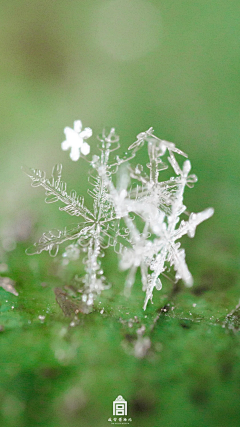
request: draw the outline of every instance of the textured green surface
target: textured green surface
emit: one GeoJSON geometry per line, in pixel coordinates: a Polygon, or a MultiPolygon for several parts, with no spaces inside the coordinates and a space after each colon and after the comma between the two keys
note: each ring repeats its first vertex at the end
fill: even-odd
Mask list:
{"type": "Polygon", "coordinates": [[[143,295],[136,286],[129,301],[121,296],[120,283],[113,283],[117,287],[106,292],[93,312],[87,315],[65,317],[54,298],[53,288],[68,282],[52,277],[52,260],[46,256],[39,257],[37,267],[30,257],[23,261],[21,270],[18,263],[22,256],[24,248],[21,244],[9,257],[10,276],[17,280],[19,293],[17,297],[1,290],[1,324],[5,326],[1,339],[1,425],[26,426],[41,425],[45,426],[108,425],[107,419],[112,415],[112,401],[121,393],[128,401],[132,425],[141,426],[187,426],[238,426],[240,417],[239,396],[240,368],[239,328],[240,318],[238,309],[227,317],[229,307],[233,307],[239,296],[236,286],[228,281],[228,272],[223,269],[221,275],[206,270],[204,276],[197,278],[195,286],[190,292],[181,286],[172,292],[172,284],[166,283],[163,293],[155,293],[155,304],[142,312],[143,295]],[[133,353],[134,344],[137,337],[136,329],[143,325],[147,326],[145,335],[151,339],[151,347],[143,359],[136,358],[133,353]],[[137,322],[130,327],[127,321],[137,315],[137,322]],[[46,320],[40,321],[39,315],[44,315],[46,320]],[[76,326],[69,326],[73,320],[76,326]],[[104,314],[99,312],[104,307],[104,314]]]}
{"type": "Polygon", "coordinates": [[[107,426],[112,415],[112,402],[120,393],[127,400],[133,427],[172,427],[235,427],[240,425],[240,358],[239,335],[240,313],[237,307],[240,296],[239,170],[240,30],[240,1],[202,0],[196,2],[173,0],[133,1],[141,12],[142,4],[150,3],[156,7],[156,18],[147,27],[134,21],[132,10],[117,8],[119,20],[115,27],[124,31],[125,48],[128,52],[136,34],[141,41],[142,31],[150,31],[153,46],[143,56],[121,59],[103,49],[103,40],[115,47],[120,33],[114,35],[114,22],[108,26],[102,18],[107,2],[100,0],[51,2],[39,0],[11,0],[0,4],[0,87],[2,100],[0,104],[1,137],[0,200],[0,261],[8,264],[7,276],[16,281],[17,297],[0,288],[0,325],[4,326],[0,336],[0,426],[29,427],[40,425],[46,427],[107,426]],[[136,134],[152,126],[157,136],[170,140],[188,154],[200,182],[185,194],[188,211],[199,211],[210,206],[215,208],[215,216],[198,227],[195,240],[183,239],[188,264],[195,281],[194,287],[187,291],[181,283],[173,292],[171,283],[165,280],[163,291],[154,293],[154,305],[142,311],[143,297],[139,275],[129,301],[121,295],[125,274],[116,272],[116,258],[108,252],[103,262],[106,274],[113,285],[90,315],[79,314],[75,326],[70,326],[72,319],[65,316],[55,300],[54,289],[68,285],[76,272],[81,273],[82,267],[75,262],[65,270],[46,254],[28,258],[24,252],[45,230],[70,224],[73,220],[54,206],[45,206],[43,191],[30,188],[30,182],[20,169],[23,164],[45,170],[49,174],[54,163],[63,162],[63,178],[80,193],[86,193],[87,182],[85,165],[71,163],[66,153],[59,151],[64,128],[78,118],[99,133],[104,125],[115,126],[121,138],[123,150],[135,140],[136,134]],[[136,329],[144,324],[152,345],[144,359],[138,359],[132,354],[136,338],[136,329]],[[18,240],[16,248],[8,253],[3,251],[6,235],[18,240]],[[31,220],[32,228],[20,237],[19,230],[31,220]],[[130,328],[126,321],[135,316],[140,320],[130,328]],[[47,317],[42,322],[38,315],[47,317]]]}

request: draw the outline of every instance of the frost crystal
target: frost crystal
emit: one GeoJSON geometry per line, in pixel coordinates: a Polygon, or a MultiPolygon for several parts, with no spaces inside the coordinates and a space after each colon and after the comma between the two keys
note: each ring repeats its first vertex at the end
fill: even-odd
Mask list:
{"type": "Polygon", "coordinates": [[[78,280],[83,286],[82,301],[91,307],[97,294],[107,287],[101,264],[105,249],[112,247],[120,258],[120,269],[129,270],[124,290],[128,295],[134,282],[137,269],[141,270],[142,286],[146,294],[144,305],[145,310],[149,299],[152,301],[154,287],[159,291],[162,287],[161,276],[172,266],[175,271],[175,280],[182,279],[186,286],[192,286],[193,280],[185,261],[185,251],[180,246],[179,239],[186,234],[190,237],[194,237],[196,226],[213,215],[213,209],[209,208],[199,213],[188,214],[183,203],[183,196],[186,185],[191,188],[197,180],[196,175],[190,175],[191,165],[188,159],[180,166],[175,156],[188,157],[172,143],[153,136],[153,128],[139,134],[136,141],[129,148],[122,158],[112,155],[120,147],[119,140],[113,127],[108,134],[105,130],[98,138],[100,153],[90,159],[86,157],[90,152],[90,145],[84,141],[92,135],[92,130],[86,127],[82,132],[82,124],[79,120],[74,122],[74,130],[68,127],[64,129],[66,139],[62,144],[62,150],[71,149],[70,158],[76,162],[80,156],[89,163],[90,169],[89,183],[93,188],[87,192],[93,198],[93,205],[90,210],[85,206],[84,199],[73,190],[68,193],[66,183],[61,180],[62,166],[57,164],[53,169],[51,178],[47,179],[45,173],[37,169],[24,170],[32,180],[32,186],[42,186],[46,193],[46,203],[60,202],[64,205],[58,208],[73,216],[81,217],[82,221],[73,227],[67,227],[63,230],[52,230],[44,234],[26,253],[34,254],[47,250],[51,256],[55,256],[61,243],[70,241],[63,255],[66,264],[71,260],[77,259],[83,253],[83,263],[85,267],[85,275],[78,280]],[[128,161],[138,157],[138,151],[146,148],[149,160],[145,168],[139,164],[132,166],[128,161]],[[159,173],[171,168],[175,175],[160,182],[159,173]],[[188,220],[180,220],[182,214],[189,215],[188,220]]]}
{"type": "Polygon", "coordinates": [[[64,131],[66,138],[66,140],[62,142],[61,146],[64,151],[69,149],[70,148],[71,149],[70,153],[70,157],[73,161],[77,161],[80,157],[80,154],[87,155],[90,153],[90,147],[88,143],[83,140],[87,139],[92,136],[92,129],[88,128],[85,128],[82,132],[82,121],[78,120],[74,122],[74,128],[72,129],[68,127],[65,128],[64,131]]]}

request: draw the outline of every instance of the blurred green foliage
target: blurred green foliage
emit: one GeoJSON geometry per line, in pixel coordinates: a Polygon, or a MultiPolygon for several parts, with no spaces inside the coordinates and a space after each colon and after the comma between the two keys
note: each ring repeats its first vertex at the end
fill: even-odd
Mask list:
{"type": "Polygon", "coordinates": [[[0,390],[1,426],[25,426],[42,425],[46,427],[110,425],[107,420],[112,414],[112,401],[121,393],[128,402],[133,426],[236,426],[240,424],[239,386],[240,382],[238,312],[227,318],[239,301],[239,264],[240,244],[239,221],[240,55],[240,1],[207,0],[192,1],[134,0],[65,1],[51,2],[44,0],[11,0],[0,4],[0,111],[1,133],[0,241],[6,243],[7,235],[17,240],[17,247],[7,253],[0,242],[0,262],[8,264],[7,275],[17,282],[18,298],[0,289],[0,324],[4,327],[0,337],[1,357],[0,390]],[[185,291],[181,285],[172,293],[172,285],[166,281],[164,291],[155,294],[154,304],[143,314],[140,276],[129,301],[121,296],[125,274],[116,272],[114,255],[108,253],[104,261],[106,273],[114,286],[102,299],[106,311],[101,316],[99,307],[88,316],[80,315],[77,327],[69,327],[71,319],[65,318],[55,300],[53,288],[64,286],[81,267],[76,264],[65,270],[45,254],[28,258],[23,251],[39,237],[44,230],[72,223],[68,215],[58,212],[56,206],[45,206],[41,189],[31,189],[28,179],[21,171],[21,165],[45,169],[49,174],[54,163],[62,162],[64,179],[82,195],[87,191],[86,167],[83,163],[73,164],[65,153],[60,150],[64,127],[79,118],[97,133],[105,126],[115,126],[121,138],[123,150],[135,140],[136,134],[152,126],[159,137],[172,141],[188,154],[199,181],[186,195],[188,209],[196,212],[212,205],[215,209],[215,216],[200,226],[194,240],[184,239],[189,267],[195,279],[194,289],[185,291]],[[119,321],[119,317],[127,319],[136,315],[153,342],[149,353],[141,360],[130,354],[137,332],[119,321]],[[158,310],[167,304],[175,309],[161,313],[152,331],[151,326],[158,310]],[[46,315],[42,322],[38,315],[46,315]]]}

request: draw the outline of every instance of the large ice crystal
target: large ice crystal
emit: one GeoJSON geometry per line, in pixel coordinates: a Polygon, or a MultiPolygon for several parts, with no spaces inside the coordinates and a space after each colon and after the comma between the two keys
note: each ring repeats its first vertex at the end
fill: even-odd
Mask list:
{"type": "Polygon", "coordinates": [[[74,121],[74,129],[65,128],[66,141],[62,142],[62,149],[66,150],[70,148],[70,158],[75,161],[80,157],[88,162],[90,167],[89,183],[93,188],[87,192],[94,199],[91,210],[85,206],[84,198],[73,190],[68,193],[66,183],[61,180],[62,166],[57,164],[53,169],[51,178],[47,179],[45,173],[37,169],[24,170],[32,180],[32,186],[42,186],[46,193],[46,203],[60,202],[64,205],[58,208],[73,216],[81,217],[82,221],[75,226],[61,230],[52,230],[44,233],[37,243],[27,250],[27,254],[35,254],[47,250],[53,257],[57,254],[60,244],[68,241],[72,243],[67,246],[63,255],[66,261],[77,258],[82,251],[84,255],[85,275],[79,279],[83,287],[82,300],[91,307],[96,296],[107,287],[100,260],[104,255],[104,250],[111,247],[120,255],[120,269],[129,270],[125,286],[125,293],[129,294],[131,288],[134,283],[136,271],[140,267],[142,279],[142,288],[146,293],[144,309],[152,298],[154,287],[159,291],[162,287],[161,277],[171,265],[175,271],[175,280],[182,279],[186,286],[192,286],[193,280],[185,261],[185,251],[180,246],[179,239],[186,234],[190,237],[194,237],[196,226],[213,215],[213,209],[209,208],[199,213],[188,213],[183,202],[185,186],[192,187],[197,180],[196,175],[190,175],[191,163],[186,159],[180,167],[175,154],[188,157],[172,143],[158,138],[154,135],[152,128],[139,134],[136,141],[129,148],[122,158],[113,153],[120,148],[119,139],[113,127],[108,134],[105,130],[98,138],[100,143],[98,147],[100,153],[89,158],[90,145],[84,141],[92,135],[92,130],[86,127],[82,132],[82,122],[74,121]],[[138,150],[147,149],[148,159],[146,166],[139,164],[133,166],[130,161],[138,156],[138,150]],[[172,169],[175,175],[160,182],[159,174],[167,169],[172,169]],[[182,214],[188,215],[188,220],[180,219],[182,214]]]}

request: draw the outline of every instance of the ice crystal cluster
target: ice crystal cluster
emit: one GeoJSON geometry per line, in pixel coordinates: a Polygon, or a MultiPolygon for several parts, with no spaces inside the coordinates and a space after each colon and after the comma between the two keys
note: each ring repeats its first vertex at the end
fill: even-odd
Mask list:
{"type": "Polygon", "coordinates": [[[174,143],[159,139],[153,133],[153,127],[139,134],[136,141],[129,146],[128,150],[122,157],[115,153],[120,147],[119,139],[113,127],[108,133],[104,130],[98,138],[98,154],[90,155],[92,148],[86,140],[92,136],[92,131],[89,127],[82,130],[82,124],[80,120],[74,122],[74,128],[65,127],[64,131],[66,138],[61,146],[63,150],[70,150],[70,158],[74,161],[82,159],[88,162],[90,171],[88,180],[91,187],[88,192],[93,202],[91,208],[86,206],[83,196],[79,196],[74,190],[68,191],[66,183],[62,179],[62,166],[59,164],[53,167],[51,178],[46,178],[45,172],[35,169],[24,170],[31,179],[33,187],[43,186],[46,196],[46,203],[61,202],[60,210],[81,219],[75,226],[67,227],[62,230],[55,229],[44,233],[37,243],[27,250],[27,254],[38,254],[45,250],[52,256],[57,256],[60,243],[68,242],[63,255],[65,262],[80,257],[85,267],[85,275],[78,280],[81,284],[82,300],[89,306],[93,305],[95,297],[108,287],[101,265],[101,259],[110,246],[119,256],[119,269],[128,271],[125,286],[125,293],[129,295],[138,267],[141,271],[142,288],[145,293],[144,309],[152,298],[154,287],[159,291],[162,287],[161,277],[173,266],[176,281],[182,279],[186,286],[192,286],[193,279],[185,260],[185,251],[181,247],[179,240],[184,234],[194,238],[196,226],[213,215],[213,209],[209,208],[199,213],[188,213],[183,202],[185,186],[192,188],[197,179],[196,175],[190,174],[191,164],[189,160],[180,161],[176,158],[187,158],[186,154],[177,148],[174,143]],[[148,158],[146,166],[136,163],[139,156],[148,158]],[[160,180],[161,173],[166,179],[160,180]],[[169,177],[165,177],[167,168],[169,177]],[[185,214],[185,219],[180,218],[185,214]]]}

